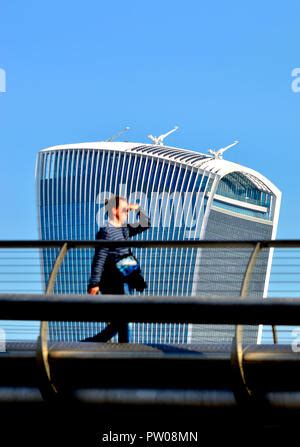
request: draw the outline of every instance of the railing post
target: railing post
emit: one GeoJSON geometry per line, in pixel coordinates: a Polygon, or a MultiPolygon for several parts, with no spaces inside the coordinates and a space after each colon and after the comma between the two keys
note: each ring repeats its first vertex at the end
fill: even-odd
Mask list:
{"type": "MultiPolygon", "coordinates": [[[[243,325],[237,324],[235,330],[235,336],[233,340],[232,355],[232,363],[237,376],[237,380],[238,386],[235,393],[237,400],[245,400],[253,397],[253,392],[248,386],[245,375],[243,361],[243,334],[244,330],[243,325]]],[[[250,257],[245,273],[241,289],[240,295],[242,299],[248,296],[250,283],[253,273],[254,268],[259,254],[261,250],[261,244],[259,241],[255,246],[250,257]]]]}
{"type": "Polygon", "coordinates": [[[272,330],[273,340],[274,344],[278,344],[278,340],[276,326],[274,325],[272,325],[272,330]]]}
{"type": "MultiPolygon", "coordinates": [[[[58,393],[57,389],[52,379],[51,374],[49,362],[48,337],[48,321],[41,321],[40,328],[40,333],[38,338],[37,349],[37,360],[39,368],[40,374],[40,390],[43,397],[47,400],[51,400],[57,397],[58,393]]],[[[56,277],[68,249],[67,242],[65,242],[62,246],[57,256],[50,275],[49,278],[46,290],[46,294],[50,294],[53,293],[56,277]]]]}

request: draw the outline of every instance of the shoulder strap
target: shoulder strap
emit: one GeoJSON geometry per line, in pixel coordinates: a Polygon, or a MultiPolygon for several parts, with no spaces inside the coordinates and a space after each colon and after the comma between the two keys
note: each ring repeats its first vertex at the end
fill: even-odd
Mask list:
{"type": "MultiPolygon", "coordinates": [[[[122,227],[122,230],[124,237],[125,240],[128,240],[128,234],[127,227],[122,227]]],[[[132,251],[130,246],[129,248],[129,252],[131,256],[132,255],[132,251]]]]}

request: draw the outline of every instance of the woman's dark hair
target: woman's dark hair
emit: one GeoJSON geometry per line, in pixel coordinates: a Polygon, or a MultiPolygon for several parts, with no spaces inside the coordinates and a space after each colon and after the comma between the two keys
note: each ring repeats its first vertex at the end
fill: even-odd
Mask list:
{"type": "Polygon", "coordinates": [[[124,201],[127,202],[127,199],[124,197],[117,195],[112,195],[109,199],[105,199],[105,210],[110,218],[112,215],[112,209],[114,208],[118,209],[120,205],[120,201],[124,201]]]}

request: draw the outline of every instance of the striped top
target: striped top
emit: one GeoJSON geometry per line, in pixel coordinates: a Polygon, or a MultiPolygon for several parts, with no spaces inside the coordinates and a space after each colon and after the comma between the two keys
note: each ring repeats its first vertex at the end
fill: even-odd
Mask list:
{"type": "MultiPolygon", "coordinates": [[[[91,270],[91,274],[88,285],[88,289],[92,287],[99,286],[104,270],[105,264],[110,263],[115,264],[122,256],[131,255],[131,249],[128,247],[102,247],[95,249],[91,270]]],[[[101,227],[96,235],[96,239],[117,241],[118,240],[122,241],[134,236],[146,230],[151,226],[150,220],[140,209],[137,213],[139,220],[138,225],[126,224],[125,226],[119,227],[114,226],[110,221],[106,227],[101,227]]]]}

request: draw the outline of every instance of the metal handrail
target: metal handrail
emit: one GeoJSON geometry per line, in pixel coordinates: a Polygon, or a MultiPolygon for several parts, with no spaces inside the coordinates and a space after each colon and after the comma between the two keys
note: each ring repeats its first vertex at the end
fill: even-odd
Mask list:
{"type": "MultiPolygon", "coordinates": [[[[85,241],[64,240],[58,241],[21,240],[16,241],[0,241],[0,249],[29,248],[60,248],[51,273],[49,279],[46,293],[52,302],[45,300],[42,304],[43,308],[48,307],[49,314],[43,314],[41,321],[39,344],[37,359],[44,377],[45,386],[41,387],[42,392],[48,399],[58,394],[52,377],[48,360],[48,343],[47,339],[48,325],[48,319],[61,319],[67,321],[77,320],[73,308],[82,308],[77,318],[83,321],[95,321],[95,306],[102,306],[101,314],[101,321],[109,319],[117,307],[121,307],[120,313],[123,321],[151,321],[151,313],[149,315],[149,306],[153,305],[155,312],[159,311],[159,318],[155,317],[152,321],[171,322],[191,322],[206,323],[210,322],[219,323],[231,323],[236,324],[236,328],[232,351],[232,361],[236,368],[239,376],[240,390],[242,394],[246,392],[246,396],[252,397],[253,393],[247,384],[243,368],[243,324],[266,324],[271,323],[275,344],[277,340],[274,322],[267,319],[260,312],[264,307],[260,301],[258,313],[257,301],[249,303],[245,302],[245,297],[248,296],[249,286],[254,268],[259,254],[263,249],[278,248],[300,248],[300,240],[276,240],[212,241],[202,240],[142,241],[138,240],[114,241],[101,240],[85,241]],[[72,311],[65,315],[61,310],[66,310],[71,303],[64,300],[57,300],[58,295],[52,295],[57,274],[68,249],[81,248],[99,248],[101,247],[131,247],[140,248],[155,247],[168,248],[172,247],[181,248],[225,249],[244,248],[253,248],[245,273],[240,297],[248,307],[253,303],[256,310],[255,316],[251,314],[241,316],[242,303],[240,299],[228,306],[233,313],[234,318],[226,314],[226,302],[223,296],[218,303],[218,312],[216,308],[215,298],[209,302],[191,302],[188,297],[184,297],[184,302],[171,301],[169,296],[167,301],[153,302],[158,297],[147,297],[147,302],[139,301],[139,297],[130,297],[136,301],[132,302],[122,296],[120,303],[116,297],[106,300],[101,296],[99,304],[93,296],[91,303],[86,299],[82,300],[81,304],[72,302],[72,311]],[[53,308],[59,304],[61,308],[57,318],[58,313],[53,313],[53,308]],[[224,313],[219,321],[216,316],[221,309],[224,313]],[[200,320],[193,317],[199,312],[201,316],[200,320]],[[86,320],[86,312],[93,310],[86,320]],[[145,309],[147,309],[147,316],[143,317],[145,309]],[[240,308],[236,313],[237,303],[240,308]],[[205,318],[205,307],[207,312],[205,318]],[[155,308],[158,304],[159,309],[155,308]]],[[[297,317],[293,320],[294,315],[282,320],[282,316],[288,316],[282,313],[277,315],[276,324],[293,324],[291,320],[298,323],[297,317]]],[[[9,315],[9,319],[15,319],[7,312],[4,319],[9,315]]],[[[36,308],[38,303],[36,294],[34,298],[36,308]]],[[[0,307],[6,305],[1,302],[0,294],[0,307]]],[[[23,306],[19,302],[19,311],[23,306]]],[[[21,319],[25,319],[24,312],[21,319]]]]}
{"type": "Polygon", "coordinates": [[[217,248],[246,248],[255,247],[257,243],[260,243],[261,249],[270,248],[300,248],[300,240],[243,240],[222,240],[220,241],[204,240],[136,240],[116,241],[102,240],[50,240],[46,241],[38,240],[0,240],[0,249],[7,248],[55,248],[60,247],[67,243],[69,249],[76,248],[122,247],[134,247],[138,248],[155,247],[159,247],[198,248],[208,248],[212,249],[217,248]]]}
{"type": "Polygon", "coordinates": [[[279,298],[275,300],[268,300],[261,297],[254,300],[250,297],[244,298],[238,297],[205,297],[197,296],[173,297],[169,296],[167,300],[163,297],[135,295],[69,295],[23,294],[14,294],[2,293],[0,297],[0,312],[2,320],[22,320],[89,321],[109,321],[114,313],[119,313],[121,322],[161,322],[227,324],[242,324],[249,325],[258,324],[291,326],[300,324],[300,298],[279,298]]]}

